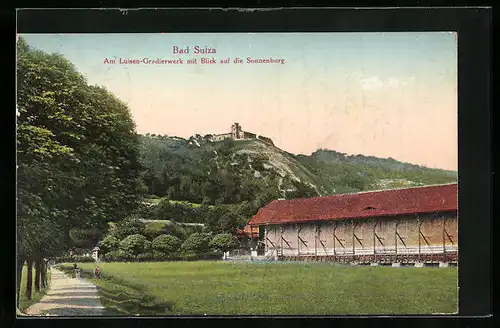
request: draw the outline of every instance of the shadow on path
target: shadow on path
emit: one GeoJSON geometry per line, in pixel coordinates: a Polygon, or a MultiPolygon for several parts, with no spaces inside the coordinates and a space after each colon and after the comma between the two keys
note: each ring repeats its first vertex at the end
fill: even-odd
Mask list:
{"type": "Polygon", "coordinates": [[[31,315],[76,316],[102,316],[104,308],[102,305],[95,285],[81,278],[72,278],[58,270],[52,268],[52,273],[50,289],[40,302],[33,305],[27,309],[26,314],[31,315]]]}

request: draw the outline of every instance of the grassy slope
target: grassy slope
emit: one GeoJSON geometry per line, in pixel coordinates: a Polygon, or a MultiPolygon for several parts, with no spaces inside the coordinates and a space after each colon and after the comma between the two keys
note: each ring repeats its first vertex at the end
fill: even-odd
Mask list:
{"type": "MultiPolygon", "coordinates": [[[[129,263],[105,263],[101,265],[105,279],[97,282],[105,299],[113,299],[113,295],[128,294],[129,299],[135,300],[136,308],[132,305],[127,311],[144,314],[151,313],[150,309],[144,309],[144,303],[154,307],[155,301],[161,313],[184,314],[374,314],[411,314],[454,313],[457,308],[457,270],[453,268],[404,268],[370,267],[347,267],[324,263],[240,263],[198,262],[129,263]],[[149,301],[140,302],[141,296],[149,301]]],[[[82,264],[82,268],[93,269],[92,264],[82,264]]]]}
{"type": "MultiPolygon", "coordinates": [[[[24,311],[32,305],[40,301],[41,299],[46,293],[48,291],[48,287],[44,288],[41,288],[40,292],[36,292],[34,285],[35,269],[33,268],[32,272],[33,280],[32,295],[32,299],[28,300],[26,296],[26,287],[27,283],[26,279],[27,275],[27,269],[26,264],[23,268],[21,283],[20,291],[19,308],[22,311],[24,311]]],[[[48,270],[48,281],[50,286],[51,271],[48,270]]]]}

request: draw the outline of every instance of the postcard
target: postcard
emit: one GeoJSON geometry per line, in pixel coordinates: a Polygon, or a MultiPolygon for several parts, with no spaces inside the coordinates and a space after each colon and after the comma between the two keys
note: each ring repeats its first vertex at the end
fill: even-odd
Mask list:
{"type": "Polygon", "coordinates": [[[383,315],[453,314],[458,312],[458,255],[457,32],[171,33],[17,34],[17,304],[19,316],[383,315]]]}

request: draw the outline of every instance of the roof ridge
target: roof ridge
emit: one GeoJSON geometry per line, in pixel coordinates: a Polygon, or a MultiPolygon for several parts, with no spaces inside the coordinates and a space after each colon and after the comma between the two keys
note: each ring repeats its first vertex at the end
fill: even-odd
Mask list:
{"type": "Polygon", "coordinates": [[[306,198],[305,197],[301,198],[287,199],[273,199],[270,203],[286,201],[302,200],[306,200],[319,199],[329,197],[340,197],[346,195],[359,195],[378,192],[379,193],[384,192],[399,191],[403,190],[422,189],[428,188],[445,186],[454,185],[459,185],[455,182],[453,183],[441,184],[437,184],[421,186],[416,186],[404,188],[384,189],[371,190],[356,192],[338,194],[334,194],[322,196],[318,196],[306,198]]]}

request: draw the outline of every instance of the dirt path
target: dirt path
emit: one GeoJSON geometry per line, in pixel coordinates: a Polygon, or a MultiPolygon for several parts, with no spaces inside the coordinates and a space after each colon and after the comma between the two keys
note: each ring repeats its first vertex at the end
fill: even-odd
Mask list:
{"type": "Polygon", "coordinates": [[[53,268],[52,271],[50,288],[47,294],[42,298],[40,302],[33,305],[27,309],[26,314],[31,315],[76,316],[98,316],[103,314],[104,308],[101,303],[97,291],[96,286],[82,278],[72,278],[60,271],[53,268]]]}

